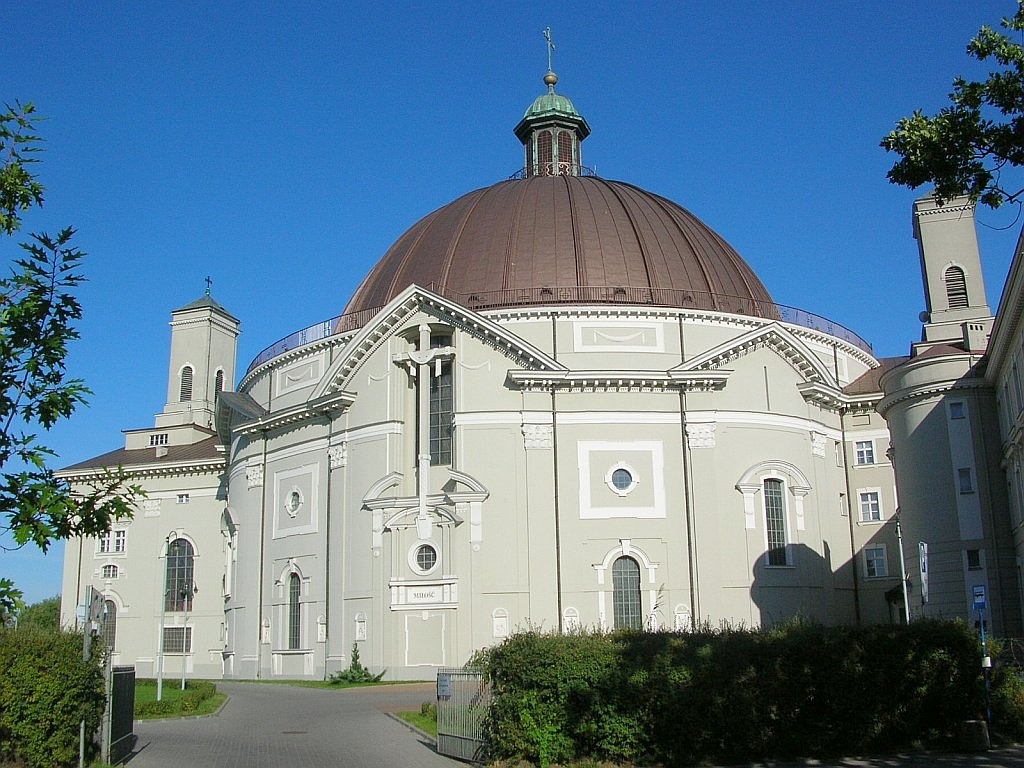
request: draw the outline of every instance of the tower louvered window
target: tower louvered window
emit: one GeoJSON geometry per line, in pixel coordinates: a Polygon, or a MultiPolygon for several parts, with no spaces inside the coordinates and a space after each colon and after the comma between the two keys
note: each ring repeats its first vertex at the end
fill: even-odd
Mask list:
{"type": "Polygon", "coordinates": [[[215,400],[223,390],[224,378],[224,374],[223,370],[218,370],[215,377],[215,383],[214,396],[215,400]]]}
{"type": "Polygon", "coordinates": [[[538,174],[542,176],[552,175],[553,171],[552,167],[553,159],[552,137],[550,131],[542,131],[537,134],[538,174]]]}
{"type": "Polygon", "coordinates": [[[186,366],[181,370],[179,400],[182,402],[187,402],[192,400],[193,382],[193,370],[191,366],[186,366]]]}
{"type": "Polygon", "coordinates": [[[958,266],[951,266],[944,273],[948,305],[950,309],[967,308],[969,305],[964,271],[958,266]]]}
{"type": "Polygon", "coordinates": [[[567,131],[560,131],[558,135],[558,160],[559,158],[558,173],[561,175],[572,175],[575,162],[573,157],[572,138],[571,134],[567,131]]]}

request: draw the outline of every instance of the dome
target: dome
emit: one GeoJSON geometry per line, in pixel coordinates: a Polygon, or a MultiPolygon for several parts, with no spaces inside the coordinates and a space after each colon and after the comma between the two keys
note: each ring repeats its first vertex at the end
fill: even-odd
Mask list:
{"type": "Polygon", "coordinates": [[[776,318],[777,311],[766,288],[737,252],[713,230],[678,204],[632,185],[593,176],[555,175],[508,180],[468,193],[421,219],[399,238],[359,286],[344,312],[348,314],[380,308],[413,282],[472,309],[539,305],[624,303],[702,309],[776,318]]]}

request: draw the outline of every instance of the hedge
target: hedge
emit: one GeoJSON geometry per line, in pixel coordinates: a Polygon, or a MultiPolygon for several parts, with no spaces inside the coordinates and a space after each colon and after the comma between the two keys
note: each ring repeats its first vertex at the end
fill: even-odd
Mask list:
{"type": "Polygon", "coordinates": [[[80,722],[85,719],[87,735],[95,733],[99,725],[105,704],[103,675],[98,660],[82,661],[82,634],[30,628],[0,630],[0,730],[0,759],[21,759],[34,768],[53,768],[75,764],[78,758],[80,722]]]}
{"type": "MultiPolygon", "coordinates": [[[[484,728],[493,756],[548,763],[590,759],[646,763],[740,762],[768,758],[831,757],[942,743],[964,720],[985,716],[978,637],[964,623],[919,622],[909,626],[827,627],[800,622],[765,630],[708,629],[689,633],[658,632],[580,633],[562,636],[525,631],[482,654],[494,697],[484,728]]],[[[1024,736],[1024,687],[1010,669],[996,669],[992,682],[993,720],[1007,738],[1024,736]]]]}

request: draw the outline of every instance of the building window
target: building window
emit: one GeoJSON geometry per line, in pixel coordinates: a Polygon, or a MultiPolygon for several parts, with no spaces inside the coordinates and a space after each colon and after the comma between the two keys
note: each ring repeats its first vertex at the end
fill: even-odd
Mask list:
{"type": "Polygon", "coordinates": [[[181,369],[180,380],[179,400],[182,402],[187,402],[192,400],[193,379],[193,370],[191,366],[186,366],[181,369]]]}
{"type": "Polygon", "coordinates": [[[968,570],[981,570],[982,567],[980,553],[980,549],[966,549],[967,566],[968,570]]]}
{"type": "Polygon", "coordinates": [[[960,267],[954,266],[950,266],[944,273],[948,305],[950,309],[968,308],[969,304],[964,271],[960,267]]]}
{"type": "Polygon", "coordinates": [[[965,404],[961,401],[949,402],[949,415],[951,419],[965,419],[965,404]]]}
{"type": "Polygon", "coordinates": [[[104,602],[104,609],[100,625],[99,636],[107,650],[112,651],[115,649],[116,632],[117,610],[115,603],[109,599],[104,602]]]}
{"type": "Polygon", "coordinates": [[[296,650],[300,648],[300,605],[301,581],[297,574],[293,573],[289,577],[288,630],[288,648],[291,650],[296,650]]]}
{"type": "Polygon", "coordinates": [[[880,505],[880,495],[879,491],[874,490],[859,492],[860,522],[877,522],[882,520],[880,505]]]}
{"type": "Polygon", "coordinates": [[[113,564],[108,564],[103,566],[101,571],[103,579],[116,579],[118,576],[118,566],[113,564]]]}
{"type": "Polygon", "coordinates": [[[116,553],[124,553],[126,550],[126,531],[123,529],[104,533],[99,540],[99,552],[103,554],[116,553]]]}
{"type": "MultiPolygon", "coordinates": [[[[430,464],[435,465],[452,465],[454,403],[452,366],[450,361],[443,361],[430,379],[429,416],[430,464]]],[[[432,346],[446,346],[450,344],[451,337],[432,337],[432,346]],[[435,344],[435,338],[447,342],[435,344]]]]}
{"type": "Polygon", "coordinates": [[[191,543],[185,539],[178,538],[168,544],[165,573],[167,593],[165,597],[165,610],[170,611],[191,611],[195,589],[194,580],[194,552],[191,543]]]}
{"type": "Polygon", "coordinates": [[[570,132],[566,131],[560,131],[558,135],[558,146],[559,174],[568,175],[572,173],[574,162],[572,146],[573,146],[572,136],[570,132]]]}
{"type": "Polygon", "coordinates": [[[970,494],[974,493],[974,489],[971,468],[958,468],[958,485],[960,494],[970,494]]]}
{"type": "Polygon", "coordinates": [[[163,446],[168,444],[168,433],[161,433],[157,434],[150,435],[150,439],[149,443],[151,447],[158,446],[163,446]]]}
{"type": "Polygon", "coordinates": [[[787,542],[786,521],[786,512],[783,480],[775,478],[768,478],[763,481],[763,487],[766,535],[767,539],[767,548],[766,561],[769,566],[784,566],[789,565],[787,542]]]}
{"type": "Polygon", "coordinates": [[[186,504],[190,502],[190,493],[178,493],[177,496],[177,504],[186,504]]]}
{"type": "Polygon", "coordinates": [[[638,483],[637,474],[633,468],[621,462],[619,462],[611,467],[605,475],[605,483],[611,490],[619,496],[625,496],[635,489],[638,483]]]}
{"type": "Polygon", "coordinates": [[[219,394],[223,391],[224,381],[224,372],[222,369],[218,369],[215,376],[214,393],[215,402],[219,394]]]}
{"type": "Polygon", "coordinates": [[[873,440],[867,440],[865,441],[857,441],[855,444],[855,461],[857,465],[869,465],[875,463],[873,440]]]}
{"type": "Polygon", "coordinates": [[[643,624],[641,603],[640,580],[640,571],[639,564],[632,557],[625,556],[615,559],[612,570],[613,600],[613,622],[614,629],[641,629],[643,624]]]}
{"type": "Polygon", "coordinates": [[[164,645],[163,649],[165,653],[191,653],[191,645],[192,627],[188,627],[165,627],[163,633],[163,639],[164,645]]]}
{"type": "Polygon", "coordinates": [[[867,578],[876,578],[888,576],[886,550],[884,545],[867,546],[863,551],[864,565],[864,573],[867,578]]]}

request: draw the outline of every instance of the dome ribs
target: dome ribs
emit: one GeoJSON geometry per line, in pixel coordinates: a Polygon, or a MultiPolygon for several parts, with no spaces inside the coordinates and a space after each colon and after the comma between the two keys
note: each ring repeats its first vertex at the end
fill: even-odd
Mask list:
{"type": "Polygon", "coordinates": [[[552,304],[640,303],[774,317],[774,307],[766,288],[734,249],[692,214],[671,201],[630,184],[586,176],[540,176],[502,182],[469,193],[423,218],[402,235],[363,281],[345,312],[367,311],[382,306],[413,282],[475,309],[552,304]]]}

